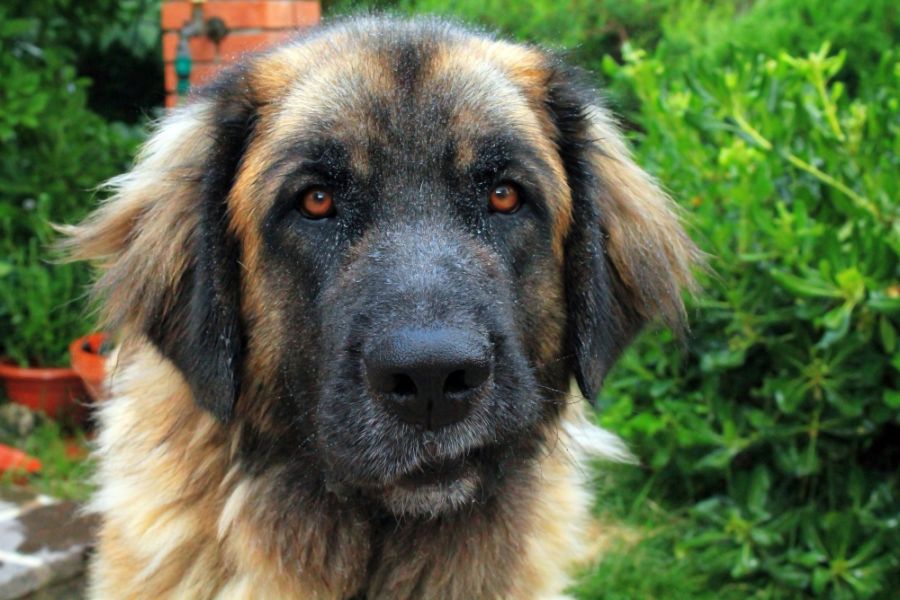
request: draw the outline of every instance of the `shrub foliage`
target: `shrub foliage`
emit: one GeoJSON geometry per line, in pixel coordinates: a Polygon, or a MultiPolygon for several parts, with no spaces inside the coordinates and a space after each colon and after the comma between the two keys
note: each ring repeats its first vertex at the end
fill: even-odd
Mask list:
{"type": "Polygon", "coordinates": [[[697,239],[711,257],[704,293],[693,303],[693,334],[683,351],[665,334],[649,333],[625,359],[604,389],[602,421],[634,442],[651,470],[653,493],[690,506],[696,525],[677,545],[676,553],[695,553],[710,572],[725,579],[754,580],[785,593],[802,591],[824,597],[869,597],[888,590],[888,575],[898,570],[898,476],[900,395],[897,391],[900,224],[896,200],[898,107],[896,99],[897,56],[890,50],[861,74],[860,94],[852,98],[840,82],[835,83],[847,56],[824,45],[806,55],[737,53],[725,64],[690,63],[685,72],[668,70],[663,56],[626,49],[624,65],[607,60],[604,71],[638,98],[638,154],[687,206],[697,239]]]}
{"type": "Polygon", "coordinates": [[[102,13],[87,11],[80,4],[59,0],[52,3],[59,11],[46,16],[50,3],[15,2],[0,7],[0,144],[3,150],[0,154],[0,354],[22,364],[58,365],[67,363],[67,342],[87,332],[90,325],[82,297],[90,277],[86,266],[54,264],[46,251],[52,235],[49,222],[71,222],[84,215],[93,202],[92,189],[103,180],[126,167],[138,136],[137,131],[118,124],[111,124],[87,108],[89,81],[79,76],[74,66],[78,48],[88,35],[114,11],[115,2],[103,3],[102,13]]]}

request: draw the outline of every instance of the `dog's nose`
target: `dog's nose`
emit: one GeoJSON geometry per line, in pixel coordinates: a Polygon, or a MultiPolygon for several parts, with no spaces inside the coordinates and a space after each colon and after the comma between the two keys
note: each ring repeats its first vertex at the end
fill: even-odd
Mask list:
{"type": "Polygon", "coordinates": [[[372,389],[389,410],[403,420],[433,431],[463,419],[468,413],[479,390],[491,375],[493,361],[487,337],[461,329],[442,328],[438,329],[404,329],[379,338],[363,351],[367,378],[372,389]]]}

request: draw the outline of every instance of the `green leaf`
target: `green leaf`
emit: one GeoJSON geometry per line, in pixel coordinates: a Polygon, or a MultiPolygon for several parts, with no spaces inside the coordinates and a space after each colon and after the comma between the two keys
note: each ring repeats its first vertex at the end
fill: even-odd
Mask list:
{"type": "Polygon", "coordinates": [[[822,317],[821,322],[828,330],[823,336],[817,346],[821,348],[826,348],[843,339],[848,333],[854,306],[852,303],[847,302],[829,311],[822,317]]]}
{"type": "Polygon", "coordinates": [[[896,390],[886,389],[883,394],[883,401],[885,405],[892,409],[900,409],[900,391],[896,390]]]}
{"type": "Polygon", "coordinates": [[[829,311],[823,316],[822,321],[823,325],[828,329],[833,330],[839,330],[846,331],[853,308],[853,304],[845,303],[829,311]]]}
{"type": "Polygon", "coordinates": [[[882,346],[889,353],[893,353],[896,347],[896,333],[894,327],[886,316],[882,316],[879,320],[879,330],[882,346]]]}
{"type": "Polygon", "coordinates": [[[859,548],[847,562],[848,566],[853,567],[857,567],[862,566],[880,553],[890,551],[885,546],[883,536],[877,535],[865,543],[859,548]]]}
{"type": "Polygon", "coordinates": [[[731,573],[732,577],[737,578],[743,577],[752,574],[759,568],[760,564],[758,558],[756,557],[750,544],[743,544],[739,554],[738,560],[731,569],[731,573]]]}
{"type": "Polygon", "coordinates": [[[777,580],[791,588],[798,589],[804,589],[809,585],[810,579],[810,575],[805,571],[793,566],[776,563],[767,569],[770,574],[777,580]]]}
{"type": "Polygon", "coordinates": [[[818,565],[823,564],[827,561],[827,557],[824,553],[816,551],[809,551],[805,552],[790,553],[790,558],[791,562],[798,564],[808,569],[810,569],[818,565]]]}
{"type": "Polygon", "coordinates": [[[33,30],[36,24],[34,20],[30,19],[0,19],[0,38],[10,38],[20,36],[24,34],[29,33],[33,30]]]}
{"type": "Polygon", "coordinates": [[[900,296],[896,287],[892,287],[887,290],[881,291],[874,291],[870,293],[867,304],[872,309],[883,313],[890,314],[900,312],[900,296]]]}
{"type": "Polygon", "coordinates": [[[771,486],[771,477],[767,468],[762,465],[757,465],[752,472],[747,499],[747,506],[751,513],[755,515],[761,515],[766,514],[766,506],[767,500],[771,486]]]}
{"type": "Polygon", "coordinates": [[[728,539],[727,535],[720,531],[714,530],[706,530],[699,534],[692,534],[677,543],[676,550],[680,553],[685,553],[717,544],[728,539]]]}
{"type": "Polygon", "coordinates": [[[859,302],[863,297],[865,293],[865,283],[861,274],[856,268],[850,268],[838,273],[835,278],[840,287],[843,294],[848,303],[854,304],[859,302]]]}
{"type": "Polygon", "coordinates": [[[769,530],[765,526],[757,525],[750,530],[750,536],[754,543],[758,544],[759,546],[768,547],[781,543],[783,540],[782,536],[777,532],[769,530]]]}
{"type": "Polygon", "coordinates": [[[815,594],[822,595],[831,580],[831,574],[828,570],[821,568],[817,568],[813,570],[812,583],[812,589],[815,594]]]}
{"type": "Polygon", "coordinates": [[[725,447],[718,448],[707,454],[703,457],[695,464],[695,468],[699,470],[720,470],[727,467],[737,453],[735,449],[725,447]]]}
{"type": "Polygon", "coordinates": [[[781,271],[772,268],[769,272],[773,279],[781,286],[797,295],[805,297],[841,298],[842,295],[840,290],[824,281],[818,280],[815,281],[806,279],[781,271]]]}

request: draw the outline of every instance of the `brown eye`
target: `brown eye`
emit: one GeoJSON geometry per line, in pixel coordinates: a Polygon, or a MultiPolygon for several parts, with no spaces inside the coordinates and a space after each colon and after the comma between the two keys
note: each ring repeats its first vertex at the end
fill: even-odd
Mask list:
{"type": "Polygon", "coordinates": [[[507,214],[515,212],[521,205],[518,190],[513,184],[507,183],[502,183],[493,187],[490,196],[490,207],[492,211],[507,214]]]}
{"type": "Polygon", "coordinates": [[[307,189],[302,193],[301,206],[300,208],[303,215],[310,219],[321,219],[329,217],[334,214],[334,207],[333,196],[330,190],[319,187],[312,187],[307,189]]]}

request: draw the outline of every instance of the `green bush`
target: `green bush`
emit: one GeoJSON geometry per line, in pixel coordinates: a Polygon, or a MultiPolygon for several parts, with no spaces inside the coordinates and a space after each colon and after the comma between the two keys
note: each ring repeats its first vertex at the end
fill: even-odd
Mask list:
{"type": "MultiPolygon", "coordinates": [[[[0,8],[0,139],[0,253],[0,354],[22,363],[53,365],[66,363],[67,342],[87,332],[90,326],[83,299],[89,276],[86,265],[52,265],[46,247],[52,238],[49,222],[72,222],[84,215],[94,201],[91,191],[98,183],[126,168],[139,134],[138,130],[108,123],[87,108],[88,81],[78,76],[74,68],[75,52],[60,40],[70,40],[58,29],[78,24],[55,21],[57,28],[33,16],[14,13],[5,6],[0,8]]],[[[37,10],[42,3],[29,3],[37,10]]]]}
{"type": "Polygon", "coordinates": [[[624,66],[607,59],[605,72],[639,100],[638,155],[688,206],[696,238],[710,255],[712,271],[693,309],[693,335],[683,353],[667,334],[649,334],[626,356],[604,389],[602,421],[631,440],[651,470],[650,493],[691,508],[693,526],[676,545],[676,555],[692,554],[715,580],[751,582],[789,598],[801,593],[838,598],[886,596],[896,587],[900,538],[897,460],[900,450],[897,328],[900,315],[900,209],[896,201],[900,107],[897,97],[898,56],[886,48],[878,62],[860,71],[860,94],[851,98],[842,83],[831,83],[841,70],[847,54],[831,52],[827,44],[807,55],[736,53],[732,62],[711,66],[688,62],[684,70],[669,70],[661,47],[655,55],[626,49],[624,66]]]}
{"type": "Polygon", "coordinates": [[[666,3],[670,9],[663,12],[659,25],[661,35],[658,39],[660,55],[665,55],[667,67],[684,66],[701,61],[711,64],[724,64],[732,61],[732,48],[751,55],[760,53],[775,56],[780,52],[800,54],[816,50],[824,40],[847,52],[847,62],[837,77],[843,81],[856,81],[861,71],[867,71],[880,60],[881,52],[894,46],[900,32],[897,16],[897,3],[892,0],[830,0],[827,5],[818,0],[757,0],[753,2],[705,2],[698,0],[681,0],[666,3]]]}

